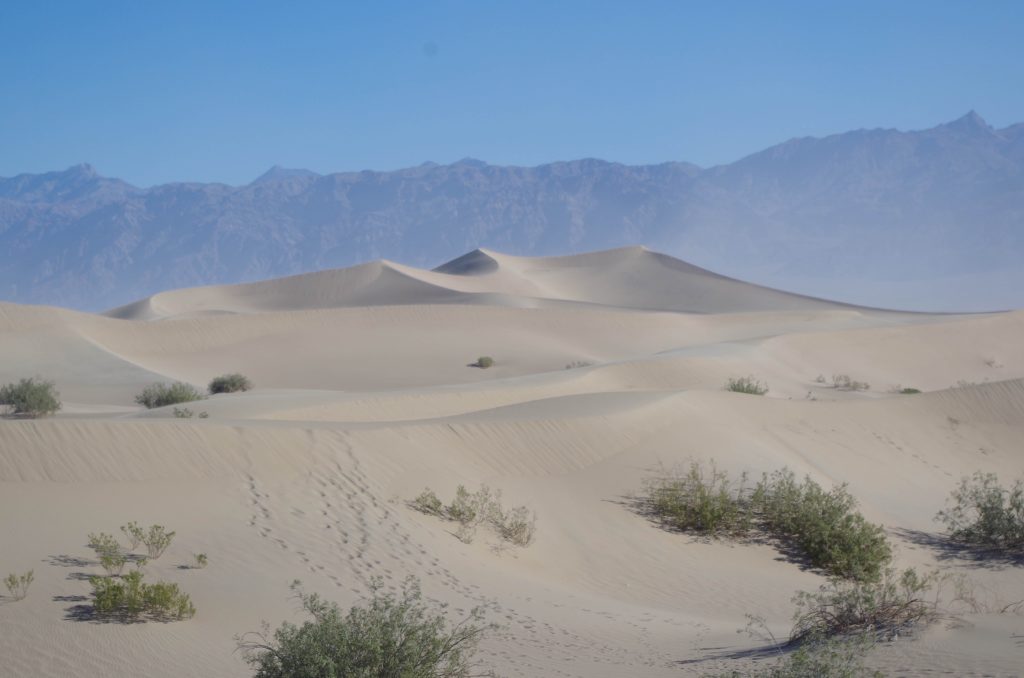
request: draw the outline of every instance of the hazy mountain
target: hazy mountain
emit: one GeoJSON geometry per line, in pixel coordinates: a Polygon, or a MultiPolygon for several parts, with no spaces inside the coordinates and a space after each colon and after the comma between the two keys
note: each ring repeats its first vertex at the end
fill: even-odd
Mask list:
{"type": "Polygon", "coordinates": [[[639,243],[726,274],[807,293],[874,305],[975,309],[1024,305],[1024,123],[995,131],[973,112],[953,122],[922,131],[862,130],[820,138],[794,139],[728,165],[705,169],[684,163],[632,166],[590,159],[527,168],[494,166],[469,158],[446,166],[432,163],[393,172],[361,172],[324,175],[275,167],[246,186],[178,183],[140,189],[81,165],[59,172],[0,179],[0,299],[98,309],[111,307],[167,288],[244,281],[386,258],[418,266],[433,266],[480,246],[522,255],[563,254],[639,243]]]}

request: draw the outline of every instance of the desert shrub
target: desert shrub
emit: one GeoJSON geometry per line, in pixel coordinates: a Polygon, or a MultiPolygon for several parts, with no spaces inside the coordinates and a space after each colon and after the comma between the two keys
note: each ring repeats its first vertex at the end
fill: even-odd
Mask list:
{"type": "Polygon", "coordinates": [[[591,366],[593,363],[589,361],[584,361],[577,360],[569,362],[565,367],[566,370],[582,368],[591,366]]]}
{"type": "Polygon", "coordinates": [[[125,554],[105,554],[100,556],[100,564],[109,576],[120,576],[127,561],[125,554]]]}
{"type": "Polygon", "coordinates": [[[445,510],[442,502],[432,490],[426,488],[423,492],[414,499],[410,504],[414,509],[423,513],[441,516],[445,510]]]}
{"type": "Polygon", "coordinates": [[[809,477],[799,484],[790,470],[784,469],[764,478],[758,485],[752,497],[753,506],[766,530],[778,538],[796,545],[812,563],[836,576],[858,580],[875,580],[891,558],[891,549],[882,528],[865,520],[861,514],[855,511],[856,501],[848,492],[845,485],[838,486],[827,492],[809,477]]]}
{"type": "Polygon", "coordinates": [[[97,556],[122,554],[123,550],[121,546],[113,536],[107,533],[102,532],[98,534],[92,533],[88,534],[88,546],[95,552],[97,556]]]}
{"type": "Polygon", "coordinates": [[[195,569],[201,569],[205,568],[208,564],[208,556],[204,553],[199,553],[193,555],[194,565],[195,569]]]}
{"type": "Polygon", "coordinates": [[[467,526],[475,526],[489,519],[495,508],[495,498],[487,486],[482,486],[474,493],[470,493],[463,485],[457,487],[454,499],[445,509],[446,517],[467,526]]]}
{"type": "Polygon", "coordinates": [[[859,580],[875,580],[891,558],[891,549],[882,528],[867,521],[855,510],[856,502],[843,484],[827,491],[808,477],[800,484],[788,468],[765,476],[752,490],[747,488],[745,474],[736,483],[712,464],[708,471],[695,461],[685,474],[662,474],[646,482],[644,495],[638,503],[642,511],[648,512],[671,528],[704,535],[740,537],[753,530],[772,537],[802,553],[814,565],[835,576],[859,580]]]}
{"type": "Polygon", "coordinates": [[[193,385],[182,382],[176,382],[171,384],[156,383],[146,387],[141,394],[136,396],[135,402],[150,409],[187,402],[202,400],[203,396],[193,385]]]}
{"type": "Polygon", "coordinates": [[[129,546],[129,550],[134,550],[142,541],[145,533],[141,527],[134,520],[120,527],[120,529],[128,541],[129,546]]]}
{"type": "Polygon", "coordinates": [[[474,366],[480,368],[485,369],[489,368],[494,365],[494,359],[489,356],[480,356],[474,364],[474,366]]]}
{"type": "Polygon", "coordinates": [[[646,481],[645,492],[646,502],[651,512],[667,525],[675,529],[711,536],[722,534],[738,535],[746,532],[750,525],[749,497],[745,489],[745,474],[738,484],[731,483],[727,473],[718,470],[712,462],[708,471],[696,460],[685,473],[665,473],[646,481]]]}
{"type": "Polygon", "coordinates": [[[763,395],[767,393],[769,389],[767,384],[756,380],[752,377],[741,377],[737,378],[729,378],[725,385],[725,390],[735,392],[756,395],[763,395]]]}
{"type": "Polygon", "coordinates": [[[844,374],[834,374],[832,377],[832,384],[834,389],[841,390],[853,391],[864,390],[868,390],[871,386],[867,383],[854,380],[848,375],[844,374]]]}
{"type": "Polygon", "coordinates": [[[780,653],[780,657],[767,667],[758,667],[747,672],[732,671],[705,676],[705,678],[882,678],[882,674],[865,668],[864,663],[865,657],[872,644],[865,636],[855,636],[844,638],[823,638],[804,642],[785,654],[780,653]]]}
{"type": "Polygon", "coordinates": [[[199,413],[198,418],[203,419],[209,418],[209,416],[208,412],[204,411],[203,411],[199,413]]]}
{"type": "Polygon", "coordinates": [[[303,608],[310,618],[300,625],[285,622],[269,638],[266,632],[246,634],[236,640],[247,661],[255,670],[254,678],[292,678],[298,676],[330,676],[358,678],[468,678],[472,676],[494,676],[481,670],[473,661],[479,642],[496,625],[484,623],[485,608],[475,607],[461,622],[449,624],[440,608],[429,606],[424,600],[417,579],[409,577],[398,594],[384,592],[381,580],[372,581],[370,599],[363,606],[354,606],[344,614],[337,604],[325,601],[315,594],[305,594],[293,584],[303,608]]]}
{"type": "Polygon", "coordinates": [[[89,581],[92,587],[93,609],[97,616],[131,621],[147,618],[164,621],[191,618],[196,613],[188,595],[182,592],[176,584],[165,582],[146,584],[142,573],[136,570],[119,579],[106,577],[91,577],[89,581]]]}
{"type": "Polygon", "coordinates": [[[208,389],[210,394],[216,394],[242,392],[249,390],[253,387],[251,381],[244,375],[237,373],[233,373],[215,377],[209,384],[208,389]]]}
{"type": "Polygon", "coordinates": [[[506,511],[502,508],[500,491],[493,491],[483,484],[477,491],[472,493],[463,486],[459,485],[451,502],[446,507],[432,490],[428,488],[408,504],[415,510],[459,523],[455,537],[468,544],[475,538],[477,528],[484,523],[489,524],[501,539],[518,546],[527,546],[532,542],[536,529],[536,515],[532,513],[523,505],[506,511]]]}
{"type": "Polygon", "coordinates": [[[936,602],[925,598],[935,585],[936,575],[921,576],[912,568],[899,573],[890,568],[885,570],[877,580],[868,582],[834,579],[814,592],[800,591],[794,598],[796,609],[790,642],[800,642],[804,639],[863,635],[876,639],[891,639],[917,625],[933,621],[939,614],[936,602]]]}
{"type": "Polygon", "coordinates": [[[55,387],[55,383],[38,378],[23,378],[17,383],[11,383],[0,387],[0,406],[5,407],[11,414],[34,418],[53,414],[61,409],[62,405],[55,387]]]}
{"type": "Polygon", "coordinates": [[[532,542],[536,527],[536,514],[532,513],[524,506],[518,506],[506,512],[499,509],[492,516],[492,523],[499,537],[505,541],[521,547],[527,546],[532,542]]]}
{"type": "Polygon", "coordinates": [[[947,500],[947,508],[936,514],[936,519],[944,523],[952,539],[963,543],[1010,549],[1024,548],[1024,480],[1017,480],[1012,487],[1002,487],[996,474],[977,472],[970,478],[963,478],[947,500]]]}
{"type": "Polygon", "coordinates": [[[148,554],[150,559],[156,559],[160,557],[169,546],[176,533],[175,531],[167,532],[163,526],[159,525],[152,525],[146,533],[142,536],[141,541],[147,548],[148,554]]]}
{"type": "Polygon", "coordinates": [[[11,596],[16,600],[21,600],[25,598],[31,585],[34,580],[34,571],[30,570],[22,574],[11,573],[3,580],[6,588],[11,596]]]}
{"type": "Polygon", "coordinates": [[[173,416],[176,418],[192,418],[194,415],[193,411],[188,408],[181,408],[175,407],[173,410],[173,416]]]}
{"type": "Polygon", "coordinates": [[[899,390],[899,394],[920,394],[922,391],[916,388],[908,387],[904,387],[899,390]]]}

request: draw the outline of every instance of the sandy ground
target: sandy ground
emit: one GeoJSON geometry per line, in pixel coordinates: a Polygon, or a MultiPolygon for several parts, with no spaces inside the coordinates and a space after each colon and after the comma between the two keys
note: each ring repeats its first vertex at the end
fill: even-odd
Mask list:
{"type": "MultiPolygon", "coordinates": [[[[374,576],[395,587],[409,574],[421,577],[425,594],[458,612],[488,601],[502,629],[483,644],[480,659],[504,676],[683,676],[746,666],[765,643],[738,633],[747,613],[762,614],[779,637],[788,633],[794,591],[814,589],[825,579],[764,545],[708,543],[660,529],[629,509],[628,499],[658,467],[710,459],[731,472],[761,473],[786,466],[826,484],[848,483],[866,516],[885,525],[895,546],[896,563],[965,574],[991,608],[1024,598],[1024,573],[1015,562],[979,560],[943,547],[933,516],[961,475],[992,470],[1006,480],[1024,475],[1024,312],[962,316],[902,313],[852,307],[746,285],[639,248],[568,257],[529,259],[476,251],[433,272],[383,262],[249,285],[171,291],[101,315],[0,303],[0,384],[37,373],[57,382],[66,407],[55,419],[0,421],[0,574],[34,569],[36,579],[25,601],[0,598],[0,676],[250,676],[235,647],[235,635],[301,617],[287,587],[295,579],[345,606],[359,601],[374,576]],[[85,542],[89,532],[114,532],[128,520],[166,525],[178,533],[168,553],[148,567],[150,577],[177,581],[192,597],[199,614],[187,622],[123,625],[80,618],[89,575],[101,572],[85,542]],[[485,530],[469,545],[454,538],[452,525],[413,511],[405,503],[428,485],[446,500],[459,484],[499,488],[508,504],[525,504],[538,513],[538,536],[529,548],[504,548],[485,530]],[[190,405],[210,418],[175,420],[169,407],[145,412],[132,397],[151,382],[182,379],[203,387],[215,374],[245,372],[258,388],[190,405]],[[768,381],[771,391],[762,398],[723,391],[725,379],[744,374],[768,381]],[[840,372],[871,384],[869,391],[842,393],[814,380],[840,372]],[[184,568],[200,551],[210,556],[207,569],[184,568]],[[491,370],[468,366],[481,354],[495,357],[491,370]],[[896,395],[897,384],[922,389],[921,395],[896,395]]],[[[875,649],[870,662],[891,675],[1014,676],[1024,674],[1024,616],[978,613],[875,649]]]]}

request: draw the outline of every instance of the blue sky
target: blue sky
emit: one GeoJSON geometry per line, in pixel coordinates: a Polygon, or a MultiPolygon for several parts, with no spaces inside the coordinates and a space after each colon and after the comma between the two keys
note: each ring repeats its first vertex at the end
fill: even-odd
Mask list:
{"type": "Polygon", "coordinates": [[[705,166],[724,163],[795,136],[822,135],[865,127],[927,128],[975,109],[998,128],[1024,119],[1024,2],[506,2],[67,2],[6,0],[0,4],[0,176],[60,169],[82,161],[141,186],[184,180],[246,183],[274,164],[328,171],[395,168],[472,156],[492,163],[529,165],[584,156],[635,164],[684,159],[705,166]]]}

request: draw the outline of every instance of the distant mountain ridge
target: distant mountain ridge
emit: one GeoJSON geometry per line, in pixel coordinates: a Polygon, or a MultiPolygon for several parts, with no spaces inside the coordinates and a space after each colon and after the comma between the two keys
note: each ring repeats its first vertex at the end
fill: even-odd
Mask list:
{"type": "Polygon", "coordinates": [[[249,281],[383,259],[429,268],[481,246],[517,255],[555,255],[641,244],[727,275],[809,294],[876,306],[977,309],[1024,305],[1024,123],[995,130],[973,111],[958,120],[923,131],[861,130],[819,138],[793,139],[730,164],[705,169],[683,162],[634,167],[592,158],[530,167],[503,167],[468,158],[446,166],[432,163],[390,172],[349,172],[324,175],[276,166],[246,186],[178,182],[144,189],[100,175],[88,164],[62,171],[0,179],[0,299],[101,310],[170,288],[249,281]]]}

